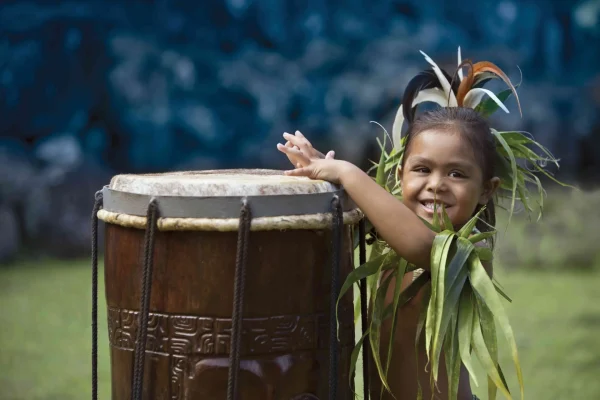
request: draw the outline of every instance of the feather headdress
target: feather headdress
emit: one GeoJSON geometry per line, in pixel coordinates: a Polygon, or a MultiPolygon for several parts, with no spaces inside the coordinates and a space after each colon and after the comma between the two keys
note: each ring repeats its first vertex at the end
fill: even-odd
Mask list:
{"type": "Polygon", "coordinates": [[[487,95],[493,103],[507,113],[509,112],[502,100],[491,91],[482,87],[490,80],[500,78],[507,84],[517,100],[520,113],[521,109],[516,89],[506,74],[498,66],[485,60],[474,64],[471,60],[461,60],[461,51],[459,46],[458,53],[458,63],[457,72],[453,78],[436,64],[428,55],[420,51],[432,68],[420,73],[409,82],[406,88],[401,105],[397,112],[393,126],[392,135],[395,148],[399,149],[401,145],[401,132],[404,121],[412,123],[418,105],[425,102],[433,102],[444,107],[466,107],[476,109],[482,104],[483,99],[487,95]],[[463,72],[464,67],[468,67],[468,73],[464,77],[463,72]]]}
{"type": "MultiPolygon", "coordinates": [[[[408,83],[393,123],[392,132],[393,149],[392,154],[382,154],[385,164],[392,163],[399,165],[404,148],[405,141],[401,134],[404,123],[411,124],[414,120],[418,106],[423,103],[431,102],[443,107],[465,107],[474,109],[483,116],[487,117],[499,109],[506,113],[510,112],[504,103],[511,95],[515,97],[520,114],[522,115],[521,104],[516,90],[520,83],[515,86],[505,72],[492,62],[486,61],[473,62],[468,59],[462,60],[460,47],[459,46],[456,72],[452,76],[442,69],[423,51],[420,51],[431,68],[418,74],[408,83]],[[483,86],[492,79],[501,79],[509,88],[496,94],[483,86]],[[467,68],[467,74],[463,73],[463,68],[467,68]]],[[[510,213],[512,214],[517,197],[529,212],[533,211],[530,205],[527,184],[536,184],[539,195],[540,217],[542,212],[544,190],[539,179],[534,173],[540,172],[563,186],[567,186],[556,180],[545,168],[549,162],[558,166],[558,162],[549,151],[525,132],[501,132],[492,128],[491,132],[496,138],[497,157],[496,164],[502,184],[497,197],[508,197],[511,201],[510,213]],[[535,146],[543,155],[537,154],[530,146],[535,146]]],[[[384,170],[390,169],[388,164],[384,170]]]]}

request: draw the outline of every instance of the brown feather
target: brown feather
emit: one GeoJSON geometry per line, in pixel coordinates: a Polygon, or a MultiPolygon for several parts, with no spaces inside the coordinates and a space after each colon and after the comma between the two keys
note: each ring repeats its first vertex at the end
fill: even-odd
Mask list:
{"type": "Polygon", "coordinates": [[[485,61],[481,61],[473,65],[473,74],[476,76],[484,73],[485,72],[490,72],[495,74],[501,78],[511,89],[517,101],[518,107],[522,117],[522,112],[519,99],[515,88],[508,77],[499,67],[494,64],[490,62],[485,61]]]}
{"type": "Polygon", "coordinates": [[[473,83],[472,88],[483,87],[489,80],[494,79],[499,79],[499,78],[496,74],[489,72],[480,72],[475,78],[473,83]]]}
{"type": "Polygon", "coordinates": [[[464,99],[466,95],[472,87],[474,80],[474,66],[471,60],[467,59],[461,62],[456,71],[456,75],[459,70],[465,66],[468,66],[468,76],[464,77],[460,84],[458,88],[456,97],[458,106],[462,107],[464,99]]]}

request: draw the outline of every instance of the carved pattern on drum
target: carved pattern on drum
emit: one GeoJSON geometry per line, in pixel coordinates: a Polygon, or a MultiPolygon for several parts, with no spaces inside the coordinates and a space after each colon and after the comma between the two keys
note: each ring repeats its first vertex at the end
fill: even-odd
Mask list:
{"type": "MultiPolygon", "coordinates": [[[[229,345],[231,340],[232,320],[230,319],[216,319],[215,324],[215,329],[216,345],[215,354],[229,354],[229,345]]],[[[242,336],[245,334],[242,330],[242,336]]]]}
{"type": "MultiPolygon", "coordinates": [[[[168,326],[168,316],[159,314],[150,314],[148,322],[147,350],[157,353],[167,353],[169,345],[168,326]]],[[[137,312],[136,314],[136,321],[137,319],[137,312]]]]}
{"type": "MultiPolygon", "coordinates": [[[[192,354],[201,355],[228,355],[232,323],[231,319],[200,317],[185,315],[173,315],[158,313],[150,313],[149,318],[146,351],[156,354],[184,356],[192,354]]],[[[276,316],[264,318],[244,318],[242,322],[241,353],[245,355],[251,355],[314,349],[327,347],[328,341],[328,319],[323,315],[309,315],[307,316],[276,316]]],[[[137,326],[138,312],[109,307],[107,312],[109,342],[111,346],[125,350],[134,350],[137,326]]],[[[353,344],[353,329],[352,321],[340,321],[340,337],[342,346],[353,344]]]]}
{"type": "Polygon", "coordinates": [[[187,363],[187,357],[183,356],[173,355],[171,358],[171,400],[181,400],[183,393],[183,387],[185,372],[185,367],[187,363]]]}
{"type": "Polygon", "coordinates": [[[127,349],[133,349],[135,345],[134,326],[136,322],[134,312],[126,310],[121,310],[110,308],[107,311],[109,338],[109,343],[116,347],[127,349]]]}

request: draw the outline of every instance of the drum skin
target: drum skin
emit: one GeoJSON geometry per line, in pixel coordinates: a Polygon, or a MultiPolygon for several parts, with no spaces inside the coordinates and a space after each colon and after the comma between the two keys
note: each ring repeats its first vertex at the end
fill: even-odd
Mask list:
{"type": "MultiPolygon", "coordinates": [[[[281,400],[328,399],[329,345],[329,299],[331,276],[331,230],[290,230],[251,231],[249,237],[242,328],[239,394],[239,400],[281,400]]],[[[157,400],[226,400],[237,243],[237,232],[195,231],[156,231],[143,387],[143,398],[157,400]]],[[[107,223],[105,233],[104,273],[108,321],[113,400],[130,400],[136,330],[140,303],[145,231],[107,223]]],[[[340,303],[338,386],[338,399],[351,399],[353,395],[349,376],[350,356],[354,341],[352,294],[350,290],[340,303]]],[[[352,268],[351,225],[345,225],[340,256],[340,286],[352,268]]]]}

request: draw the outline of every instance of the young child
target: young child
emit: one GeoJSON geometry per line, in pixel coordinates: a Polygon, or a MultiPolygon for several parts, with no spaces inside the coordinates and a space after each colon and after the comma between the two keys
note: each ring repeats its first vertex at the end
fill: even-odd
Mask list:
{"type": "MultiPolygon", "coordinates": [[[[500,182],[494,174],[493,158],[488,155],[495,150],[489,126],[474,110],[467,108],[446,108],[423,114],[412,126],[408,133],[407,145],[400,175],[404,202],[399,201],[359,168],[349,162],[333,159],[332,152],[325,156],[313,148],[309,141],[298,131],[294,136],[285,132],[286,145],[278,144],[278,149],[288,155],[296,169],[285,172],[289,175],[308,177],[340,184],[374,226],[379,234],[400,255],[424,271],[429,271],[431,249],[435,233],[425,226],[418,216],[432,223],[434,192],[439,205],[443,204],[450,219],[457,230],[463,225],[484,205],[489,203],[500,182]]],[[[427,358],[423,344],[420,354],[419,371],[417,371],[414,342],[421,301],[419,294],[400,310],[395,351],[388,376],[395,378],[389,380],[390,387],[398,399],[417,399],[417,374],[422,386],[424,398],[431,398],[429,391],[429,375],[425,369],[427,358]]],[[[459,387],[459,399],[471,399],[472,395],[465,369],[459,387]]],[[[439,398],[447,399],[445,373],[443,360],[438,381],[439,398]]],[[[404,278],[403,289],[413,280],[412,271],[404,278]]],[[[394,283],[390,283],[388,301],[392,301],[394,283]]],[[[382,343],[386,343],[385,332],[382,332],[382,343]]],[[[485,223],[493,224],[493,218],[485,223]]]]}
{"type": "MultiPolygon", "coordinates": [[[[495,224],[493,196],[499,187],[500,181],[494,169],[496,146],[490,127],[485,119],[471,107],[457,106],[464,103],[465,90],[444,91],[438,81],[437,88],[448,98],[462,93],[456,105],[427,112],[414,119],[414,105],[420,91],[406,91],[403,104],[410,106],[398,111],[410,122],[406,136],[405,150],[399,175],[402,192],[402,203],[358,167],[348,162],[335,159],[332,151],[324,155],[313,147],[308,139],[297,130],[295,135],[284,133],[285,144],[278,143],[277,149],[286,154],[295,169],[284,172],[288,175],[308,177],[340,184],[374,226],[378,234],[399,255],[420,269],[407,273],[402,281],[402,290],[420,273],[427,273],[430,269],[430,255],[435,233],[422,222],[419,217],[431,222],[434,214],[434,194],[439,206],[443,204],[455,229],[459,229],[485,205],[486,209],[476,227],[481,231],[489,231],[495,224]]],[[[415,351],[415,339],[423,289],[419,294],[400,309],[391,366],[388,375],[388,382],[396,399],[416,400],[419,380],[424,399],[448,399],[448,390],[445,363],[442,356],[436,389],[432,396],[424,340],[420,341],[418,368],[415,351]]],[[[473,399],[467,370],[462,365],[457,399],[466,400],[473,399]]],[[[390,320],[381,330],[381,343],[389,342],[390,320]]],[[[393,302],[394,281],[389,286],[386,302],[393,302]]],[[[483,265],[491,276],[492,268],[491,262],[483,265]]],[[[379,387],[372,391],[372,396],[379,397],[379,387]]],[[[426,90],[437,86],[421,85],[426,90]]],[[[370,380],[377,384],[376,373],[370,380]]],[[[384,391],[384,398],[393,398],[384,391]]],[[[432,72],[426,71],[430,77],[435,77],[432,72]]]]}

